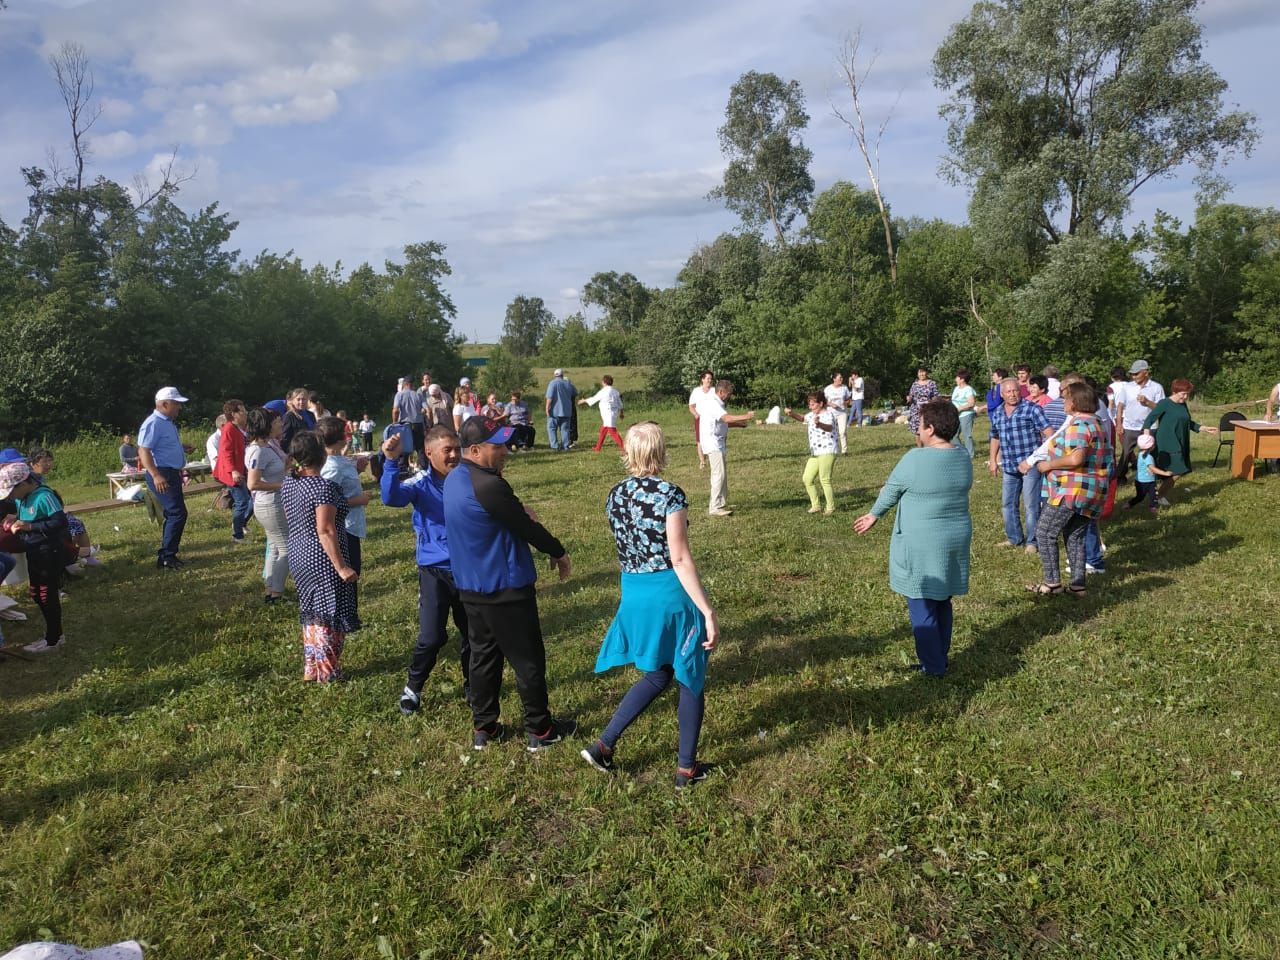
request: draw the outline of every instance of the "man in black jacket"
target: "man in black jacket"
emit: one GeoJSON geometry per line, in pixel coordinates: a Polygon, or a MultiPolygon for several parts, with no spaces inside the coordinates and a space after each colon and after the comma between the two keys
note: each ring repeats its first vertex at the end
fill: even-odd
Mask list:
{"type": "Polygon", "coordinates": [[[473,746],[479,751],[489,743],[506,739],[506,730],[499,721],[499,698],[504,658],[512,664],[523,706],[528,751],[537,752],[576,731],[574,720],[554,720],[549,711],[545,671],[545,650],[536,601],[536,573],[529,545],[549,555],[562,580],[570,576],[570,562],[563,545],[540,524],[533,513],[525,508],[501,474],[513,428],[484,417],[472,417],[461,428],[462,461],[444,480],[445,522],[454,579],[466,611],[471,652],[470,682],[474,727],[473,746]]]}

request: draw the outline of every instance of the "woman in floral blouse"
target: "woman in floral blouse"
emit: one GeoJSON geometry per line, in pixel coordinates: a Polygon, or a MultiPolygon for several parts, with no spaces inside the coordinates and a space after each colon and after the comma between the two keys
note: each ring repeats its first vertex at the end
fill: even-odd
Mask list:
{"type": "Polygon", "coordinates": [[[911,386],[906,396],[906,401],[909,405],[908,422],[910,430],[916,438],[917,446],[924,445],[919,433],[920,423],[920,412],[924,404],[939,396],[939,391],[935,382],[929,378],[929,371],[926,367],[922,366],[917,369],[917,379],[911,386]]]}
{"type": "Polygon", "coordinates": [[[1036,531],[1036,542],[1043,568],[1043,582],[1027,585],[1026,589],[1037,594],[1059,594],[1064,591],[1059,568],[1058,536],[1064,535],[1072,580],[1065,590],[1078,597],[1085,596],[1085,536],[1090,520],[1099,517],[1105,503],[1113,459],[1113,448],[1108,432],[1102,429],[1095,414],[1098,406],[1097,393],[1083,381],[1062,384],[1061,395],[1068,421],[1049,441],[1048,459],[1037,462],[1035,467],[1043,476],[1044,501],[1036,531]]]}
{"type": "Polygon", "coordinates": [[[595,668],[599,672],[630,663],[645,673],[630,689],[599,738],[580,753],[591,765],[603,771],[612,770],[615,745],[622,734],[675,679],[678,688],[679,754],[675,782],[678,789],[705,778],[710,767],[697,761],[697,747],[705,706],[703,687],[707,657],[718,641],[718,625],[689,549],[687,533],[687,497],[681,488],[660,477],[668,462],[664,437],[658,424],[649,422],[634,424],[627,432],[623,446],[629,477],[615,486],[607,498],[606,511],[616,542],[621,570],[621,603],[604,640],[595,668]]]}

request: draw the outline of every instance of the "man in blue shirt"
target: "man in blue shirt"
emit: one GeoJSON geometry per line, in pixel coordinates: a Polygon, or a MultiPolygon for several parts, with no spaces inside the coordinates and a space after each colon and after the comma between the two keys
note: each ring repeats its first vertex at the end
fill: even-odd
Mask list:
{"type": "Polygon", "coordinates": [[[161,543],[157,558],[157,568],[176,570],[185,565],[177,556],[188,513],[183,495],[181,471],[187,461],[175,420],[187,400],[175,387],[163,387],[155,394],[155,410],[143,423],[138,432],[137,443],[140,463],[146,474],[146,483],[162,508],[164,518],[161,543]]]}
{"type": "Polygon", "coordinates": [[[1041,476],[1038,470],[1029,467],[1025,462],[1042,442],[1054,433],[1039,405],[1021,399],[1019,382],[1015,379],[1006,377],[1001,384],[1002,405],[991,414],[991,434],[988,467],[993,476],[1002,474],[1002,501],[1006,540],[1000,546],[1025,546],[1026,552],[1036,552],[1035,529],[1039,519],[1041,476]],[[1018,503],[1021,496],[1026,518],[1026,536],[1019,521],[1018,503]]]}
{"type": "Polygon", "coordinates": [[[552,450],[568,450],[571,442],[571,422],[575,411],[578,392],[573,384],[565,377],[562,369],[557,368],[547,386],[545,407],[548,424],[548,439],[552,450]]]}
{"type": "Polygon", "coordinates": [[[577,730],[574,721],[553,719],[548,706],[545,647],[539,619],[535,587],[537,576],[530,545],[549,555],[562,580],[569,577],[571,566],[565,547],[524,506],[501,474],[513,428],[477,415],[463,424],[460,433],[462,460],[445,480],[445,521],[453,576],[466,610],[471,657],[469,675],[474,728],[473,745],[477,751],[508,736],[499,719],[499,699],[504,659],[512,664],[523,708],[528,751],[536,752],[561,740],[577,730]]]}
{"type": "Polygon", "coordinates": [[[419,634],[412,656],[406,685],[398,702],[402,713],[411,714],[419,709],[422,690],[448,638],[448,619],[451,611],[460,636],[460,656],[465,698],[469,701],[469,671],[470,649],[467,638],[468,626],[466,612],[452,575],[444,514],[444,482],[460,460],[460,442],[451,427],[442,424],[430,427],[425,436],[426,470],[407,480],[402,478],[402,434],[393,435],[381,445],[386,465],[380,480],[382,502],[389,507],[412,506],[419,580],[419,634]]]}

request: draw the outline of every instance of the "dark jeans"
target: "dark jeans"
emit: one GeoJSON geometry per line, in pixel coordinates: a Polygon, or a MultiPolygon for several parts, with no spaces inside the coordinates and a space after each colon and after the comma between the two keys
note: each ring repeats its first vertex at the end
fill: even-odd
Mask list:
{"type": "Polygon", "coordinates": [[[57,644],[63,633],[61,603],[59,594],[64,567],[64,558],[58,550],[50,551],[39,550],[27,552],[27,562],[30,597],[40,610],[45,622],[45,640],[51,645],[57,644]]]}
{"type": "Polygon", "coordinates": [[[450,571],[440,567],[423,567],[419,566],[419,632],[409,668],[407,686],[416,693],[420,693],[448,639],[448,617],[452,611],[454,623],[460,633],[460,662],[464,688],[469,688],[469,676],[471,651],[468,641],[468,621],[466,612],[450,571]]]}
{"type": "MultiPolygon", "coordinates": [[[[644,674],[627,692],[599,739],[612,751],[623,733],[669,685],[673,678],[673,667],[666,665],[657,670],[644,674]]],[[[677,681],[679,691],[678,710],[679,738],[678,765],[685,770],[693,769],[696,763],[697,747],[705,710],[705,697],[703,693],[695,694],[687,687],[677,681]]]]}
{"type": "Polygon", "coordinates": [[[493,602],[486,595],[464,594],[463,599],[468,625],[468,635],[471,652],[469,674],[474,725],[476,729],[493,730],[499,718],[499,703],[504,658],[512,665],[524,711],[524,728],[529,733],[542,735],[552,727],[545,673],[545,651],[536,600],[530,588],[530,596],[493,602]]]}
{"type": "Polygon", "coordinates": [[[531,448],[534,444],[534,427],[529,424],[513,424],[513,428],[512,445],[520,448],[531,448]]]}
{"type": "Polygon", "coordinates": [[[1145,499],[1152,510],[1156,510],[1158,505],[1157,496],[1157,482],[1151,482],[1135,481],[1135,494],[1128,502],[1129,507],[1137,506],[1145,499]]]}
{"type": "Polygon", "coordinates": [[[238,539],[243,538],[246,526],[253,513],[253,499],[243,479],[239,484],[227,486],[233,505],[232,512],[232,536],[238,539]]]}
{"type": "MultiPolygon", "coordinates": [[[[346,538],[348,561],[353,570],[359,575],[362,570],[362,543],[361,538],[342,531],[346,538]]],[[[359,581],[355,585],[353,607],[358,616],[359,590],[359,581]]]]}
{"type": "Polygon", "coordinates": [[[419,457],[425,464],[425,435],[426,429],[425,422],[410,423],[410,428],[412,437],[413,453],[419,457]]]}
{"type": "Polygon", "coordinates": [[[1065,538],[1067,557],[1071,570],[1071,587],[1084,588],[1086,574],[1085,537],[1090,520],[1066,505],[1052,506],[1046,503],[1042,510],[1036,530],[1036,542],[1043,568],[1044,582],[1051,585],[1061,583],[1058,546],[1057,541],[1060,534],[1065,538]]]}
{"type": "Polygon", "coordinates": [[[157,491],[151,473],[146,473],[145,482],[163,509],[163,525],[161,545],[158,554],[158,560],[163,561],[173,559],[179,551],[182,535],[188,515],[182,490],[181,470],[170,468],[157,468],[159,472],[167,482],[169,488],[163,493],[157,491]]]}
{"type": "Polygon", "coordinates": [[[3,582],[13,570],[16,564],[15,558],[11,555],[7,553],[0,552],[0,582],[3,582]]]}
{"type": "Polygon", "coordinates": [[[914,636],[917,658],[926,673],[935,676],[943,676],[948,665],[953,625],[953,611],[951,599],[939,600],[924,598],[907,598],[908,610],[914,636]]]}
{"type": "Polygon", "coordinates": [[[1122,429],[1122,450],[1115,462],[1115,472],[1118,482],[1124,483],[1127,477],[1131,461],[1135,455],[1136,443],[1142,432],[1141,430],[1134,430],[1122,429]]]}

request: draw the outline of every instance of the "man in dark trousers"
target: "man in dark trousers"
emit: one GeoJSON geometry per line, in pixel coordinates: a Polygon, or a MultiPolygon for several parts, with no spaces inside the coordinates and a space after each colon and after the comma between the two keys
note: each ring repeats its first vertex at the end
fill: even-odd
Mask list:
{"type": "Polygon", "coordinates": [[[399,699],[401,713],[410,714],[419,710],[424,685],[448,639],[448,619],[451,612],[460,636],[461,672],[465,695],[469,700],[469,681],[470,651],[467,642],[467,620],[460,596],[453,579],[444,516],[444,481],[460,460],[459,441],[451,426],[435,425],[425,432],[426,470],[405,480],[401,466],[401,434],[393,435],[382,444],[385,466],[380,480],[382,503],[390,507],[412,506],[419,580],[419,635],[412,655],[406,685],[399,699]]]}
{"type": "Polygon", "coordinates": [[[575,721],[553,719],[549,711],[545,671],[545,652],[535,593],[536,572],[530,546],[550,555],[562,581],[570,575],[570,562],[564,547],[527,510],[501,475],[513,429],[478,415],[464,423],[460,432],[462,460],[448,475],[444,484],[445,520],[453,576],[466,612],[471,653],[470,684],[474,726],[473,747],[478,750],[508,737],[499,719],[499,699],[504,658],[512,664],[523,706],[528,751],[536,752],[576,732],[575,721]]]}

